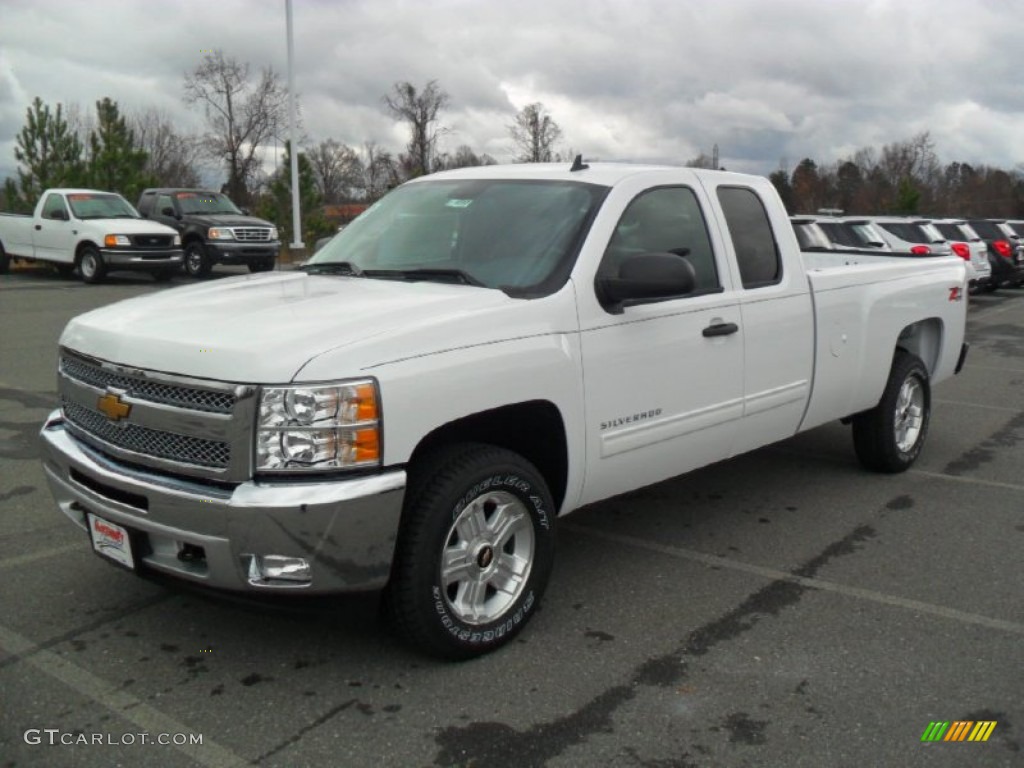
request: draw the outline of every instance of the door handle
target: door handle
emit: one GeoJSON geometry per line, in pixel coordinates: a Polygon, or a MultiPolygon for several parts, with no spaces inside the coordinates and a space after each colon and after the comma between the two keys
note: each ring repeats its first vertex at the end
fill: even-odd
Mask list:
{"type": "Polygon", "coordinates": [[[737,323],[714,323],[703,329],[702,334],[705,337],[713,337],[730,335],[736,333],[739,329],[737,323]]]}
{"type": "Polygon", "coordinates": [[[38,231],[42,229],[42,227],[40,224],[36,224],[34,228],[38,231]]]}

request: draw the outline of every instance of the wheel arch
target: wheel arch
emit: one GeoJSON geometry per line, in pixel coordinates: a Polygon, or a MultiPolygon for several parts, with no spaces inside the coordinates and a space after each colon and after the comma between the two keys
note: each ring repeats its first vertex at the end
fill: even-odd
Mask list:
{"type": "Polygon", "coordinates": [[[547,400],[532,400],[504,406],[468,415],[439,426],[422,438],[413,451],[408,463],[411,468],[437,450],[449,445],[468,442],[484,443],[505,448],[519,454],[536,467],[544,478],[557,509],[561,507],[567,491],[568,465],[568,445],[565,424],[558,406],[547,400]]]}
{"type": "Polygon", "coordinates": [[[100,250],[100,246],[90,239],[84,239],[75,245],[74,260],[75,266],[78,266],[83,251],[90,247],[94,248],[98,251],[100,250]]]}
{"type": "Polygon", "coordinates": [[[942,346],[944,331],[942,319],[931,317],[912,323],[902,329],[898,337],[896,346],[918,357],[924,364],[931,378],[938,367],[942,346]]]}

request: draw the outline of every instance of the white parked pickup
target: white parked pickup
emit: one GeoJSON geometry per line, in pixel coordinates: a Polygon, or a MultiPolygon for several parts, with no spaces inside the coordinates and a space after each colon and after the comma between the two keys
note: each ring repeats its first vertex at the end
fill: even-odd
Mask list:
{"type": "Polygon", "coordinates": [[[404,184],[366,211],[298,271],[244,276],[124,301],[72,319],[60,339],[60,405],[40,431],[46,473],[61,510],[90,531],[95,549],[123,566],[229,590],[306,594],[385,588],[385,602],[401,633],[429,652],[458,659],[505,644],[535,612],[553,563],[555,519],[586,504],[665,479],[839,419],[852,423],[854,453],[872,471],[899,472],[915,462],[928,432],[932,385],[958,372],[965,356],[966,275],[961,258],[802,253],[773,185],[762,177],[681,168],[581,163],[493,166],[441,173],[404,184]]]}
{"type": "Polygon", "coordinates": [[[180,235],[170,227],[142,219],[136,210],[118,194],[84,189],[49,189],[42,195],[36,206],[34,215],[0,214],[0,273],[7,271],[12,258],[53,263],[62,274],[70,275],[76,268],[84,282],[93,283],[101,281],[109,270],[142,270],[151,272],[157,280],[167,280],[181,267],[183,256],[180,235]]]}

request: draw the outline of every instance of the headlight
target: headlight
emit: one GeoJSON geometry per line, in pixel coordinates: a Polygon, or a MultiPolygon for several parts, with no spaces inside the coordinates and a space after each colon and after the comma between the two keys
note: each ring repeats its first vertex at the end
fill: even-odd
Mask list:
{"type": "Polygon", "coordinates": [[[227,228],[210,228],[208,231],[208,238],[216,240],[224,240],[235,239],[232,230],[227,228]]]}
{"type": "Polygon", "coordinates": [[[105,247],[130,246],[131,244],[130,239],[124,235],[119,235],[109,234],[105,236],[104,241],[105,247]]]}
{"type": "Polygon", "coordinates": [[[279,232],[277,228],[270,228],[270,233],[269,238],[271,241],[275,241],[279,239],[279,232]]]}
{"type": "Polygon", "coordinates": [[[375,382],[371,380],[356,380],[331,385],[268,387],[262,389],[256,438],[256,471],[280,471],[289,472],[302,470],[323,471],[379,465],[381,460],[381,426],[379,398],[375,382]]]}
{"type": "Polygon", "coordinates": [[[173,245],[175,246],[179,246],[183,243],[182,242],[180,234],[175,234],[173,240],[173,245]]]}

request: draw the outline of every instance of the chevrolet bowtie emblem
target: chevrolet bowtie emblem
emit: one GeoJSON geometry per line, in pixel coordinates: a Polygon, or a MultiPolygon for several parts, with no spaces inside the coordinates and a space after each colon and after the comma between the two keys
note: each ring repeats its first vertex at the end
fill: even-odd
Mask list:
{"type": "Polygon", "coordinates": [[[99,398],[97,402],[98,409],[111,420],[117,421],[128,416],[131,410],[131,405],[126,403],[122,402],[119,395],[112,393],[107,393],[99,398]]]}

